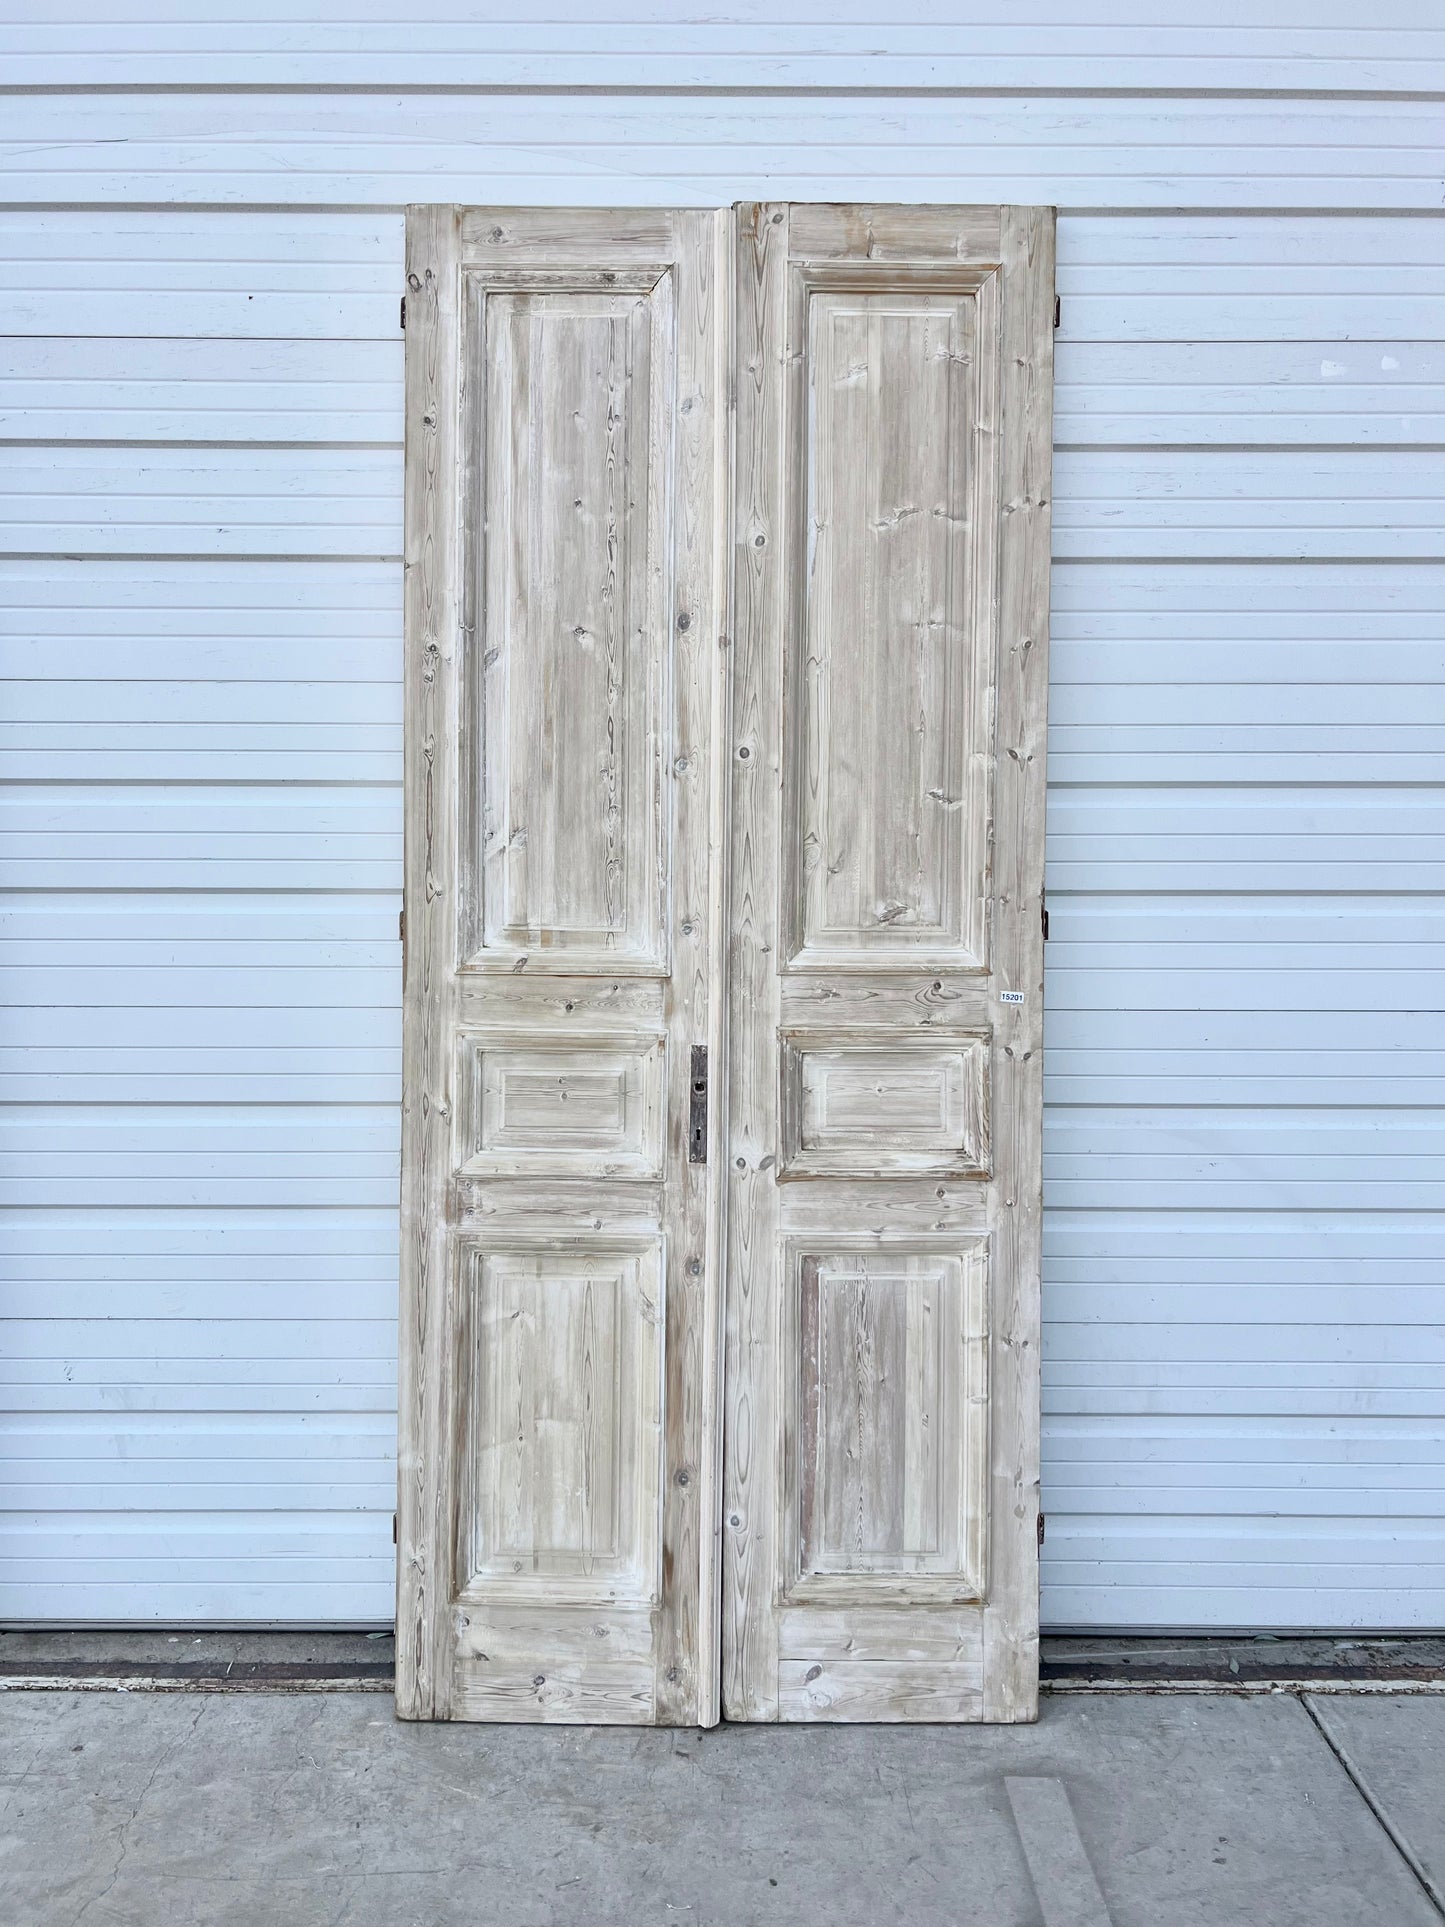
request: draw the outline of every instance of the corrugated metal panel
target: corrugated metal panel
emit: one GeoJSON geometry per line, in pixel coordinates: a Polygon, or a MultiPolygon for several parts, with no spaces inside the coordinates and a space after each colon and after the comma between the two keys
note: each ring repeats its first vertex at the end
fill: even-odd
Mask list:
{"type": "Polygon", "coordinates": [[[449,95],[103,94],[13,96],[8,102],[0,154],[0,195],[5,201],[396,206],[430,198],[495,204],[714,204],[757,193],[805,199],[954,200],[1045,202],[1071,208],[1348,208],[1437,211],[1440,203],[1440,109],[1436,100],[1282,98],[1258,100],[974,96],[875,101],[825,96],[688,97],[492,94],[481,113],[475,99],[449,95]]]}
{"type": "MultiPolygon", "coordinates": [[[[1438,106],[1420,101],[1057,99],[1039,87],[1425,88],[1432,20],[1363,29],[1314,5],[1156,29],[1135,6],[1096,28],[1032,12],[943,29],[921,14],[881,29],[845,0],[806,30],[745,7],[702,27],[634,8],[629,85],[774,85],[905,86],[1021,87],[1020,99],[574,99],[527,98],[204,96],[12,97],[0,157],[0,214],[0,435],[16,440],[0,558],[6,894],[0,906],[3,1390],[0,1394],[0,1617],[380,1622],[390,1614],[399,797],[400,216],[270,204],[438,199],[725,200],[746,193],[1056,199],[1061,219],[1046,1251],[1046,1612],[1054,1625],[1415,1625],[1438,1616],[1445,1365],[1429,1328],[1441,1269],[1438,981],[1444,571],[1435,539],[1445,387],[1439,222],[1293,210],[1438,205],[1438,106]],[[256,206],[64,207],[119,200],[256,206]]],[[[531,84],[539,48],[558,86],[558,30],[371,10],[210,29],[154,4],[74,34],[60,15],[0,28],[17,84],[396,84],[445,79],[531,84]]],[[[561,38],[595,84],[605,24],[584,8],[561,38]]]]}
{"type": "MultiPolygon", "coordinates": [[[[319,556],[395,555],[400,545],[401,483],[392,447],[103,448],[72,446],[14,449],[0,478],[0,553],[52,553],[319,556]]],[[[1056,557],[1271,558],[1445,557],[1438,501],[1445,488],[1445,456],[1435,449],[1265,450],[1060,449],[1055,462],[1055,551],[1056,557]]]]}
{"type": "Polygon", "coordinates": [[[587,0],[553,0],[523,18],[514,0],[433,0],[414,18],[389,5],[288,4],[283,29],[274,18],[205,20],[187,5],[55,5],[40,19],[7,5],[0,54],[17,85],[427,86],[443,77],[455,87],[769,88],[1122,88],[1416,90],[1445,85],[1445,39],[1436,13],[1420,0],[1394,0],[1385,20],[1367,19],[1338,0],[1222,0],[1163,25],[1153,0],[1111,0],[1106,21],[1090,23],[1066,0],[1026,0],[1003,16],[995,1],[954,0],[946,16],[923,0],[880,11],[875,0],[831,0],[825,9],[794,4],[782,21],[767,0],[740,0],[686,17],[668,0],[635,0],[627,7],[598,8],[587,0]]]}

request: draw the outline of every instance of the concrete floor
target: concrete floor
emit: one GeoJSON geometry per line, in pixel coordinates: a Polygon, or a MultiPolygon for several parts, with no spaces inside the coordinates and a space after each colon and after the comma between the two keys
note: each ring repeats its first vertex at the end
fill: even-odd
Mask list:
{"type": "Polygon", "coordinates": [[[1173,1696],[1074,1693],[1049,1697],[1036,1728],[725,1727],[711,1733],[400,1725],[380,1692],[15,1692],[0,1694],[0,1919],[9,1927],[658,1927],[936,1927],[1440,1927],[1445,1876],[1445,1696],[1173,1696]]]}

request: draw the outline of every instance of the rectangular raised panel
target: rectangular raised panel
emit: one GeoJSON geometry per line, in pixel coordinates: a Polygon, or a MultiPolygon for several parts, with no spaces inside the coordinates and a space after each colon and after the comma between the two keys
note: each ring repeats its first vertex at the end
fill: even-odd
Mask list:
{"type": "Polygon", "coordinates": [[[466,1406],[459,1569],[464,1600],[645,1603],[656,1599],[660,1584],[657,1526],[661,1477],[662,1270],[660,1248],[594,1249],[580,1243],[572,1250],[470,1250],[463,1253],[466,1330],[466,1406]]]}
{"type": "Polygon", "coordinates": [[[966,285],[909,287],[905,271],[872,269],[842,288],[816,285],[824,271],[792,276],[793,325],[801,369],[792,423],[793,593],[788,671],[795,724],[790,748],[786,900],[794,966],[875,969],[885,964],[979,967],[984,947],[986,823],[986,673],[972,646],[992,585],[991,543],[980,538],[976,442],[980,349],[980,279],[965,275],[966,285]]]}
{"type": "Polygon", "coordinates": [[[661,1038],[636,1040],[477,1037],[462,1034],[458,1090],[459,1171],[465,1177],[489,1175],[660,1178],[663,1166],[664,1047],[661,1038]]]}
{"type": "Polygon", "coordinates": [[[841,1041],[795,1032],[783,1038],[781,1076],[782,1178],[910,1175],[983,1176],[988,1170],[987,1038],[885,1037],[841,1041]]]}
{"type": "Polygon", "coordinates": [[[789,1242],[792,1289],[791,1443],[785,1474],[792,1492],[786,1596],[795,1602],[839,1607],[905,1600],[913,1604],[975,1599],[982,1593],[986,1514],[986,1245],[982,1242],[946,1250],[873,1243],[824,1247],[789,1242]]]}
{"type": "Polygon", "coordinates": [[[553,274],[560,286],[497,286],[497,275],[469,278],[470,469],[464,507],[471,640],[465,670],[476,718],[463,782],[465,951],[472,965],[574,970],[663,969],[665,710],[671,635],[666,539],[671,474],[672,280],[665,272],[553,274]]]}

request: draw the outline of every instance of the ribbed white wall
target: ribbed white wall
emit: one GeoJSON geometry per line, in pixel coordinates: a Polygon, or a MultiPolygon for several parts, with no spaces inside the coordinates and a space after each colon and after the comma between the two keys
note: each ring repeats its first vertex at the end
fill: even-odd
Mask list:
{"type": "Polygon", "coordinates": [[[1165,27],[1156,0],[1112,0],[1109,28],[1080,25],[1073,1],[878,7],[875,0],[747,0],[685,25],[672,5],[445,1],[288,5],[285,22],[217,21],[184,0],[66,0],[36,11],[5,0],[0,24],[0,614],[4,670],[0,1261],[0,1617],[17,1620],[384,1622],[391,1598],[400,809],[400,207],[408,200],[715,204],[747,196],[1052,201],[1061,207],[1047,1118],[1046,1616],[1055,1626],[1411,1626],[1440,1620],[1445,1502],[1440,967],[1445,655],[1445,225],[1440,220],[1445,38],[1435,6],[1390,0],[1367,19],[1332,0],[1198,0],[1165,27]]]}

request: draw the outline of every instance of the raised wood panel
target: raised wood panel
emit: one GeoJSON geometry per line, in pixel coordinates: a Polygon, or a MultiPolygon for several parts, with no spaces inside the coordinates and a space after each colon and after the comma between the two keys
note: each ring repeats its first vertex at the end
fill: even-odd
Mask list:
{"type": "Polygon", "coordinates": [[[790,1314],[783,1365],[793,1405],[785,1404],[784,1582],[788,1601],[840,1607],[894,1601],[913,1608],[980,1597],[987,1535],[987,1262],[984,1242],[957,1251],[869,1243],[854,1249],[789,1241],[790,1314]]]}
{"type": "Polygon", "coordinates": [[[994,314],[988,277],[962,270],[933,274],[874,265],[839,269],[817,264],[790,276],[793,342],[799,365],[790,478],[792,603],[786,703],[797,717],[785,764],[790,859],[784,880],[793,967],[874,968],[901,957],[931,965],[981,964],[985,933],[986,800],[981,788],[987,695],[971,639],[992,595],[990,468],[974,458],[989,419],[985,370],[992,372],[994,314]]]}
{"type": "Polygon", "coordinates": [[[649,1607],[660,1594],[658,1526],[662,1435],[662,1277],[660,1248],[621,1252],[579,1244],[575,1249],[541,1252],[480,1249],[463,1252],[465,1433],[458,1570],[462,1600],[549,1606],[629,1600],[649,1607]]]}
{"type": "Polygon", "coordinates": [[[527,278],[545,285],[512,287],[494,271],[470,276],[465,362],[473,404],[464,516],[467,592],[462,619],[472,640],[463,660],[471,723],[462,773],[465,946],[476,965],[607,971],[624,964],[662,971],[664,728],[672,627],[664,541],[671,488],[672,282],[667,273],[576,270],[551,276],[571,285],[549,290],[544,269],[527,278]]]}
{"type": "Polygon", "coordinates": [[[459,1169],[462,1174],[566,1175],[661,1178],[663,1166],[664,1047],[661,1039],[562,1038],[548,1034],[480,1037],[463,1034],[459,1092],[459,1169]]]}
{"type": "Polygon", "coordinates": [[[831,1176],[876,1177],[911,1173],[950,1176],[986,1174],[988,1166],[987,1037],[918,1039],[915,1035],[838,1039],[835,1034],[790,1032],[782,1037],[780,1179],[831,1176]]]}

